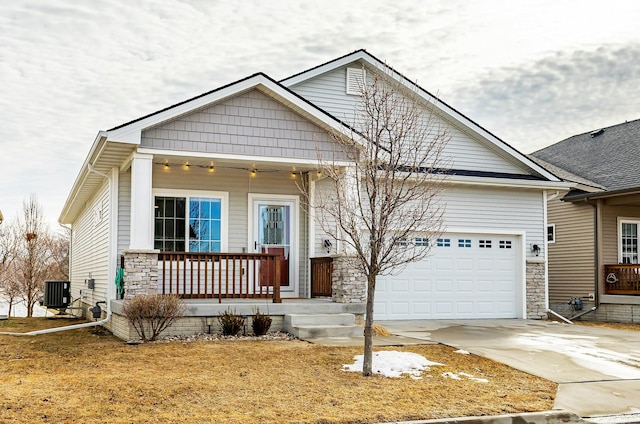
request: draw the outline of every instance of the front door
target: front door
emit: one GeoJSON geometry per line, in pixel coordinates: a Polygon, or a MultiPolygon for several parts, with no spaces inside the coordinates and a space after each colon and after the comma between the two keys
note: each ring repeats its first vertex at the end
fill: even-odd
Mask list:
{"type": "Polygon", "coordinates": [[[296,281],[294,270],[294,266],[296,258],[294,222],[295,224],[295,202],[286,200],[255,199],[253,203],[253,229],[253,243],[254,251],[260,253],[280,254],[280,284],[282,292],[291,292],[295,290],[296,281]]]}

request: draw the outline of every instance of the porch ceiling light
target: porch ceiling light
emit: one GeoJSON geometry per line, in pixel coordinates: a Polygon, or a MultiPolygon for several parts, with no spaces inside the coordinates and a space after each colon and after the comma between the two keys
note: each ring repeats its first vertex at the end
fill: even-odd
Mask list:
{"type": "Polygon", "coordinates": [[[257,175],[257,171],[258,170],[254,169],[252,170],[251,171],[251,176],[254,177],[257,175]]]}
{"type": "Polygon", "coordinates": [[[184,166],[185,171],[186,170],[189,170],[190,166],[188,161],[187,161],[184,166]]]}

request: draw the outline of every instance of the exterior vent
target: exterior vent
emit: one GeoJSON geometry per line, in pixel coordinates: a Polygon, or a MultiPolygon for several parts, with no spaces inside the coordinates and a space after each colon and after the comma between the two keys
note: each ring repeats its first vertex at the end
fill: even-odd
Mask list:
{"type": "Polygon", "coordinates": [[[70,300],[70,281],[45,281],[43,306],[56,309],[67,308],[70,300]]]}
{"type": "Polygon", "coordinates": [[[604,133],[605,130],[604,129],[600,129],[595,131],[594,131],[590,133],[591,138],[597,137],[598,136],[604,133]]]}
{"type": "Polygon", "coordinates": [[[355,95],[361,95],[361,93],[366,76],[365,68],[346,68],[346,94],[355,95]]]}

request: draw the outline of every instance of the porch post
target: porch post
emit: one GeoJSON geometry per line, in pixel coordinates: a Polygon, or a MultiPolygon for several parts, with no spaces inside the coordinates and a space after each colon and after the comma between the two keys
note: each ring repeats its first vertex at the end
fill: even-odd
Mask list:
{"type": "Polygon", "coordinates": [[[131,201],[130,244],[129,249],[134,250],[153,250],[153,207],[152,184],[152,177],[153,155],[134,153],[131,165],[131,201]]]}

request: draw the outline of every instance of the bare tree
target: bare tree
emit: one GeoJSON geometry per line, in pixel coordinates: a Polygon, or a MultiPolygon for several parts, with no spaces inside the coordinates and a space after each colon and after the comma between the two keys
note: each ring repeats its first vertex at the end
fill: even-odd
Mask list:
{"type": "Polygon", "coordinates": [[[418,86],[406,86],[389,77],[391,70],[378,72],[367,69],[367,77],[360,86],[361,101],[355,115],[350,136],[332,132],[332,137],[342,148],[330,160],[320,157],[319,162],[322,179],[318,182],[315,196],[311,200],[309,190],[304,190],[307,204],[313,208],[321,228],[341,245],[352,266],[366,276],[367,286],[363,376],[372,375],[372,344],[374,313],[374,300],[377,277],[399,271],[409,263],[427,258],[435,238],[442,234],[444,205],[440,196],[447,174],[447,164],[443,152],[450,137],[447,130],[442,128],[441,121],[433,112],[435,106],[417,94],[418,86]],[[346,158],[354,165],[339,167],[336,158],[346,158]]]}
{"type": "Polygon", "coordinates": [[[6,223],[4,226],[0,225],[0,293],[8,302],[8,316],[11,316],[14,303],[20,296],[20,292],[19,287],[14,277],[14,267],[15,239],[15,226],[6,223]]]}
{"type": "Polygon", "coordinates": [[[71,229],[60,225],[60,231],[52,234],[49,238],[50,262],[48,275],[47,279],[58,280],[69,280],[70,273],[69,266],[70,241],[71,239],[71,229]]]}
{"type": "Polygon", "coordinates": [[[41,295],[45,280],[56,275],[52,270],[52,248],[51,235],[48,227],[45,222],[42,207],[33,193],[29,199],[24,201],[21,212],[17,220],[14,233],[15,243],[11,277],[19,288],[20,296],[26,303],[28,317],[33,316],[33,308],[41,295]]]}

